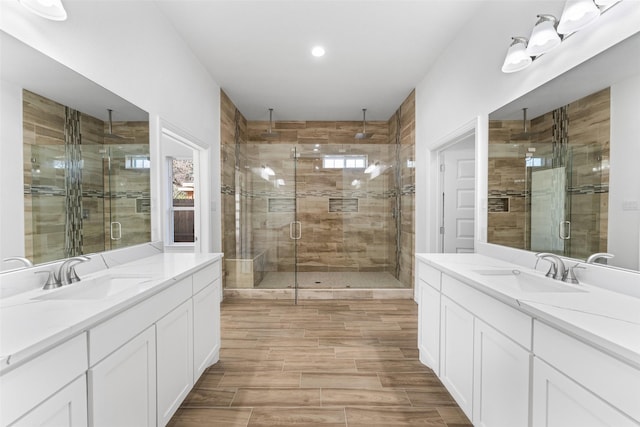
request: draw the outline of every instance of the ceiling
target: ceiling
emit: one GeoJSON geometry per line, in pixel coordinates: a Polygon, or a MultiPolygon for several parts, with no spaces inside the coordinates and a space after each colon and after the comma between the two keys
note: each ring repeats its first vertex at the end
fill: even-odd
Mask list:
{"type": "Polygon", "coordinates": [[[367,120],[387,120],[422,79],[443,50],[478,10],[482,2],[471,0],[376,0],[372,1],[344,0],[340,1],[324,0],[155,0],[157,5],[214,79],[248,120],[269,120],[268,108],[274,108],[273,120],[362,120],[362,108],[367,108],[367,120]],[[322,45],[327,52],[323,58],[312,57],[311,49],[316,45],[322,45]]]}

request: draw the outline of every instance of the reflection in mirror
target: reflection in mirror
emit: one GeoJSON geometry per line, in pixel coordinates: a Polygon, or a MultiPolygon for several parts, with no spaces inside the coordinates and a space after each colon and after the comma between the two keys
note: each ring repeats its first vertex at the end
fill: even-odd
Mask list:
{"type": "Polygon", "coordinates": [[[585,261],[592,253],[611,252],[614,258],[602,258],[598,262],[633,270],[639,270],[640,216],[637,209],[640,196],[640,178],[637,166],[631,160],[640,154],[637,142],[637,113],[640,102],[640,63],[635,52],[640,51],[640,34],[631,37],[545,85],[490,114],[489,131],[488,242],[526,250],[551,252],[585,261]]]}
{"type": "MultiPolygon", "coordinates": [[[[21,124],[23,136],[22,143],[24,189],[24,254],[19,253],[37,264],[77,255],[104,251],[150,241],[149,123],[147,113],[71,70],[0,31],[3,50],[2,82],[22,89],[21,111],[12,115],[23,119],[21,124]]],[[[3,269],[17,268],[16,264],[3,263],[3,269]]],[[[10,160],[2,158],[2,164],[10,160]]]]}

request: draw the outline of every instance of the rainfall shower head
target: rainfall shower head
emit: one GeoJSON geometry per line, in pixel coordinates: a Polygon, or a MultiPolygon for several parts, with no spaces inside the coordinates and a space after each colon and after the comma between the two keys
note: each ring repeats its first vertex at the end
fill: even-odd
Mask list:
{"type": "Polygon", "coordinates": [[[122,140],[120,139],[125,139],[120,136],[113,134],[112,115],[113,110],[111,109],[107,109],[108,113],[108,133],[104,134],[104,138],[122,140]]]}
{"type": "Polygon", "coordinates": [[[355,134],[355,139],[369,139],[374,135],[371,133],[367,133],[366,130],[366,108],[362,108],[363,114],[363,131],[355,134]]]}
{"type": "Polygon", "coordinates": [[[273,108],[269,108],[269,127],[267,132],[261,134],[261,137],[267,138],[274,137],[278,137],[280,133],[274,132],[272,132],[272,116],[273,108]]]}
{"type": "Polygon", "coordinates": [[[510,135],[510,140],[529,140],[533,137],[538,135],[543,132],[530,132],[527,127],[527,108],[523,108],[523,131],[520,133],[510,135]]]}

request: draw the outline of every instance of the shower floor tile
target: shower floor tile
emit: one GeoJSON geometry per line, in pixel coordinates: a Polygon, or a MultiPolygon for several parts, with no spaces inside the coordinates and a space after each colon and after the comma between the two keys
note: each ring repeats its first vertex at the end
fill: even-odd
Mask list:
{"type": "MultiPolygon", "coordinates": [[[[388,272],[298,272],[298,281],[299,289],[336,289],[357,288],[361,289],[404,288],[408,288],[388,272]]],[[[293,287],[293,273],[289,272],[268,272],[256,288],[257,289],[276,289],[280,288],[293,287]]]]}

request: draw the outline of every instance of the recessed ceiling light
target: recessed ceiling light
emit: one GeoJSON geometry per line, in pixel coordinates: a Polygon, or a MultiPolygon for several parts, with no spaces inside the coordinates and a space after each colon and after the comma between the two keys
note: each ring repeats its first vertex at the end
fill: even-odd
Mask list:
{"type": "Polygon", "coordinates": [[[317,57],[321,57],[325,55],[325,49],[321,46],[315,46],[312,50],[311,52],[313,56],[317,57]]]}

